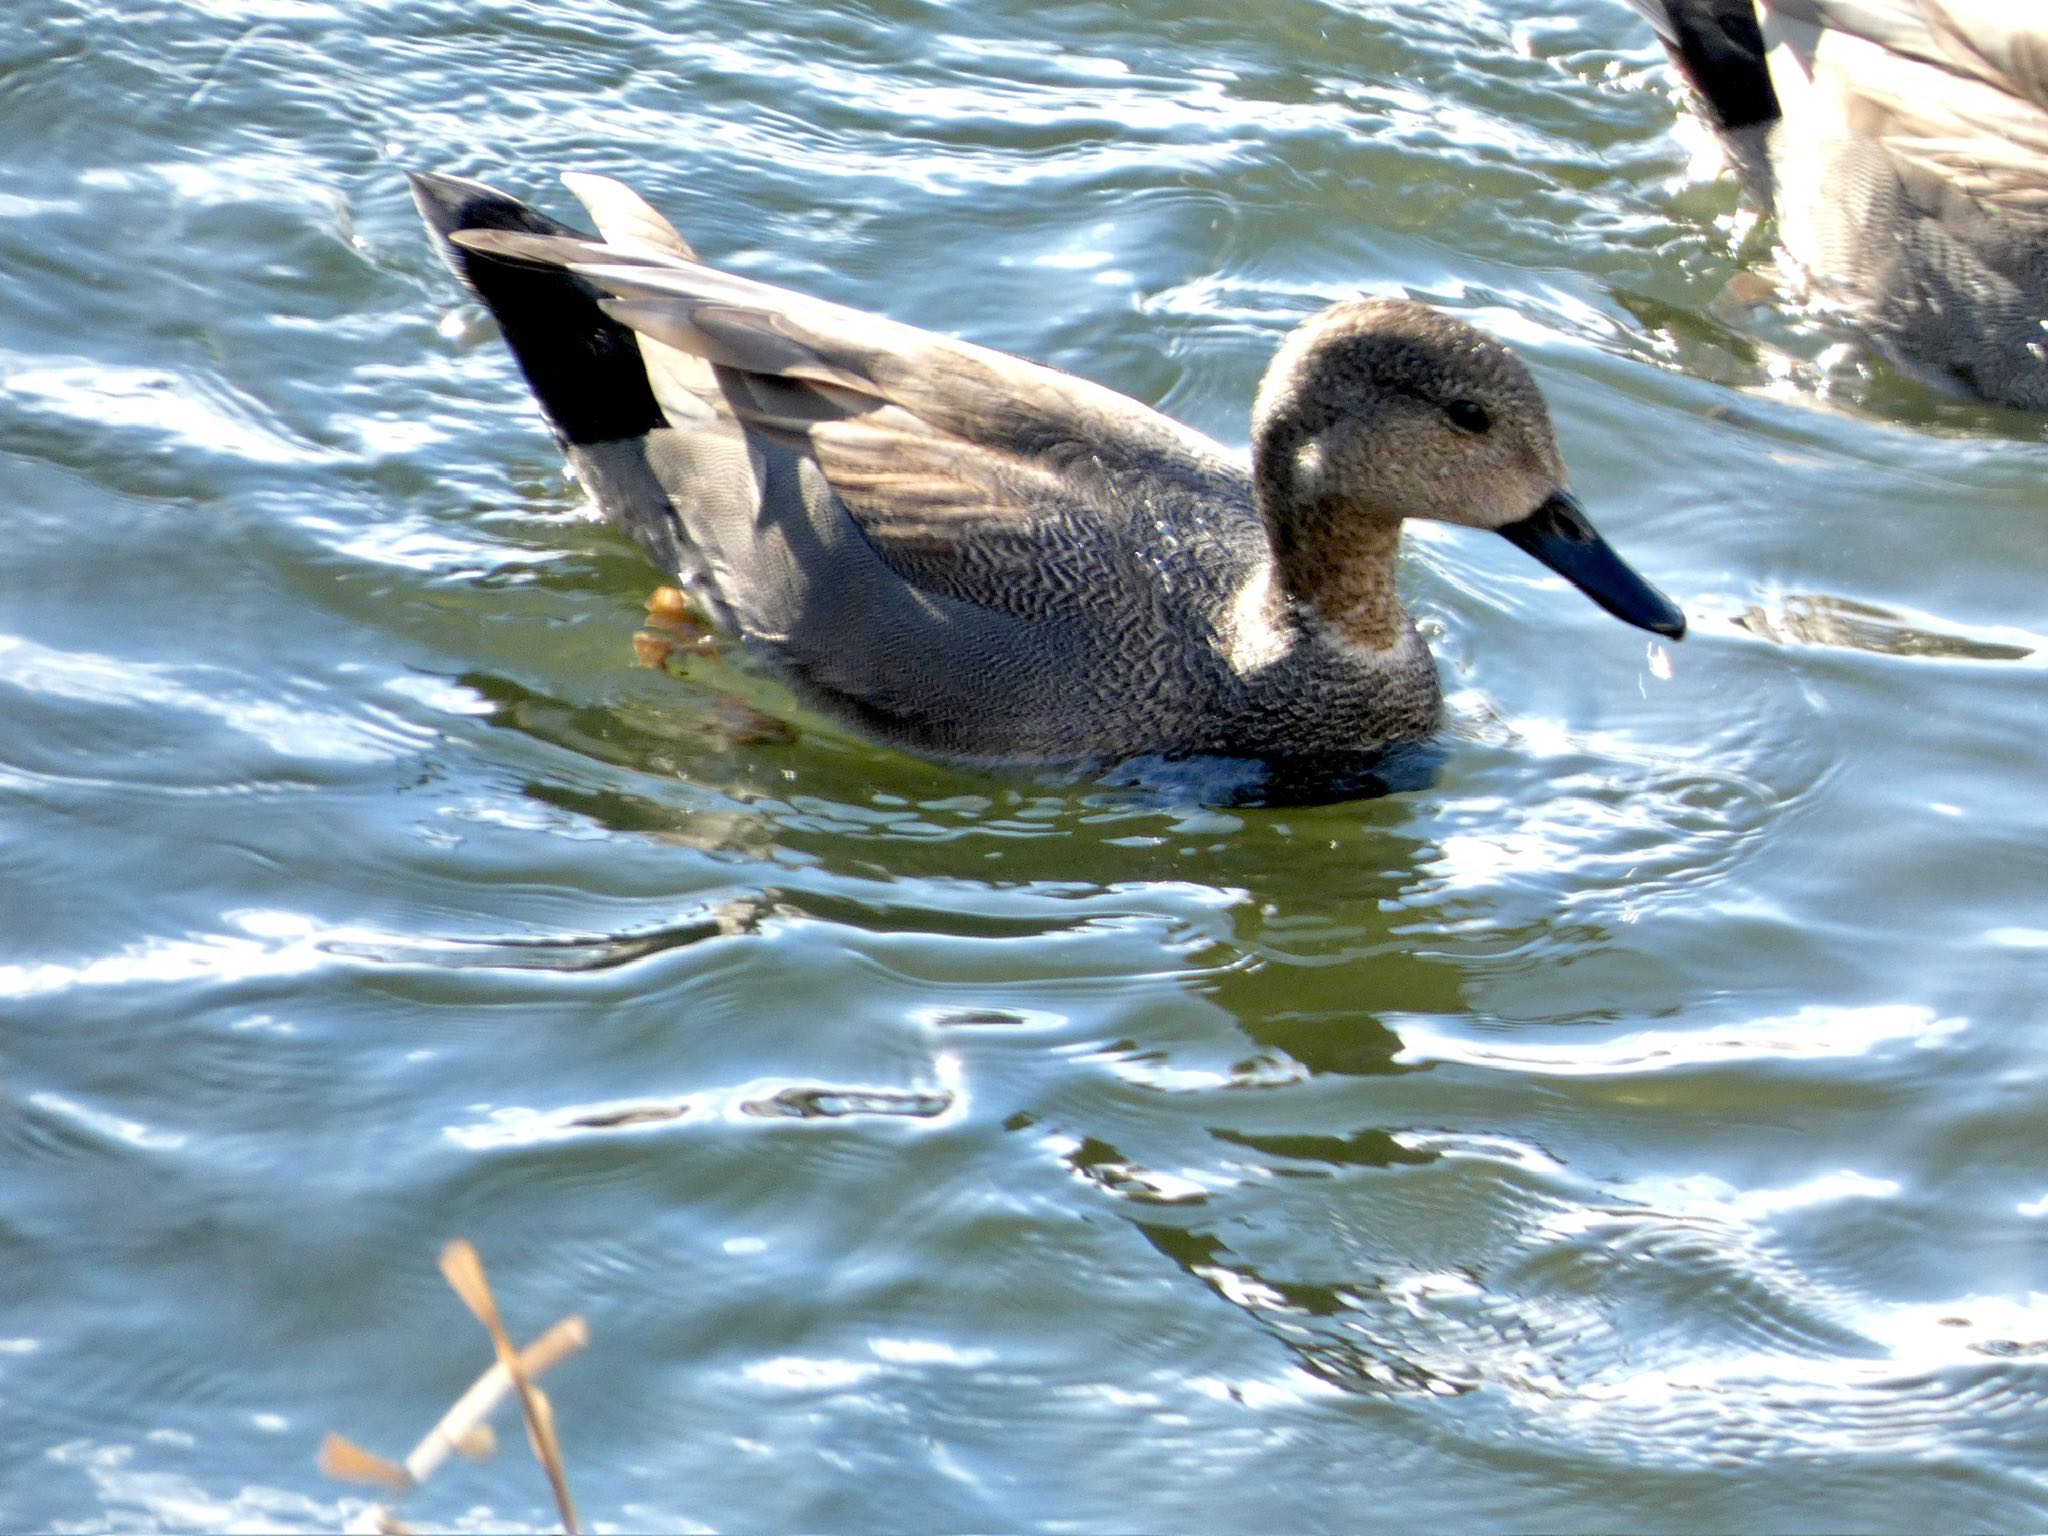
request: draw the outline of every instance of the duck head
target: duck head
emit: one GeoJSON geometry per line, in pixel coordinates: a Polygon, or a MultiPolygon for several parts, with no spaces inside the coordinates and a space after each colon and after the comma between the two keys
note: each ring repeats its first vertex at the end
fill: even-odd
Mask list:
{"type": "Polygon", "coordinates": [[[1468,324],[1415,302],[1370,298],[1340,303],[1303,323],[1285,342],[1268,369],[1253,411],[1253,482],[1284,585],[1348,638],[1373,647],[1395,643],[1406,628],[1390,576],[1402,518],[1419,517],[1496,531],[1575,585],[1611,614],[1647,630],[1675,638],[1686,628],[1682,612],[1616,555],[1592,526],[1569,489],[1545,403],[1526,367],[1506,346],[1468,324]]]}

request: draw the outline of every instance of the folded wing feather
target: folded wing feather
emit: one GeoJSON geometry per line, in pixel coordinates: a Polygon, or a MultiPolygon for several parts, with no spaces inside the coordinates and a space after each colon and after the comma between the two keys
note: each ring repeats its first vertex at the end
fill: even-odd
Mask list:
{"type": "MultiPolygon", "coordinates": [[[[811,457],[868,542],[903,578],[942,595],[1008,613],[1044,598],[1046,570],[1070,565],[1075,545],[1129,517],[1160,484],[1180,492],[1243,476],[1217,443],[1121,395],[1057,370],[703,265],[657,214],[619,184],[582,176],[571,183],[605,233],[604,241],[479,229],[454,236],[464,246],[500,259],[566,268],[599,292],[606,312],[639,334],[657,400],[673,421],[701,420],[707,408],[729,414],[752,433],[811,457]]],[[[1140,543],[1094,539],[1098,574],[1114,574],[1116,552],[1140,543]]]]}

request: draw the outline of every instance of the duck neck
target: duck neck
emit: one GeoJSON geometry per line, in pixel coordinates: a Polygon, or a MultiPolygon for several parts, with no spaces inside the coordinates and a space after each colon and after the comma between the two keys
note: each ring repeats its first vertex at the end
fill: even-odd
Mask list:
{"type": "Polygon", "coordinates": [[[1390,651],[1401,647],[1410,633],[1410,620],[1399,599],[1396,578],[1401,523],[1396,519],[1363,519],[1352,516],[1340,520],[1315,517],[1295,520],[1284,530],[1267,517],[1282,588],[1345,642],[1367,650],[1390,651]]]}

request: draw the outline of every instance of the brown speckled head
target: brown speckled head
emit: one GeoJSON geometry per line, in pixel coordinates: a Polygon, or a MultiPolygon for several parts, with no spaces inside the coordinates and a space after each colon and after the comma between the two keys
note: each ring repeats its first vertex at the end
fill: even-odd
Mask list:
{"type": "Polygon", "coordinates": [[[1527,517],[1567,484],[1545,403],[1526,367],[1507,347],[1472,326],[1418,303],[1368,297],[1335,305],[1304,323],[1285,342],[1268,369],[1253,410],[1253,478],[1257,501],[1275,548],[1284,584],[1363,645],[1391,644],[1403,622],[1392,588],[1390,563],[1403,518],[1422,517],[1479,528],[1501,528],[1527,517]]]}
{"type": "Polygon", "coordinates": [[[1415,302],[1372,298],[1336,304],[1297,328],[1272,361],[1253,409],[1254,472],[1262,510],[1280,545],[1305,524],[1422,517],[1494,529],[1526,516],[1567,483],[1546,406],[1527,368],[1506,346],[1468,324],[1415,302]]]}
{"type": "Polygon", "coordinates": [[[1682,634],[1683,616],[1612,554],[1570,496],[1545,403],[1529,371],[1506,346],[1468,324],[1414,302],[1369,298],[1334,305],[1296,329],[1270,364],[1253,412],[1253,487],[1286,591],[1310,604],[1336,631],[1356,644],[1380,649],[1398,642],[1406,622],[1394,593],[1393,561],[1402,519],[1420,517],[1500,532],[1622,618],[1663,634],[1682,634]]]}

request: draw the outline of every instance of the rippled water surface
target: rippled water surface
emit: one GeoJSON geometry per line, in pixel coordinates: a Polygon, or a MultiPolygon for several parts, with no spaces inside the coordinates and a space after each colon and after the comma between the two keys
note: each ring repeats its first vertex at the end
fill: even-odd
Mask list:
{"type": "MultiPolygon", "coordinates": [[[[489,1358],[433,1264],[444,1240],[474,1238],[518,1332],[580,1308],[595,1343],[550,1379],[574,1490],[596,1524],[740,1529],[1981,1528],[2048,1524],[2048,1130],[2041,1001],[2048,970],[2042,422],[1946,400],[1865,363],[1826,320],[1737,302],[1773,253],[1728,180],[1704,173],[1662,54],[1619,0],[1560,21],[1534,1],[766,5],[226,0],[158,7],[55,0],[0,38],[0,903],[0,1526],[335,1528],[365,1503],[312,1466],[327,1428],[400,1454],[489,1358]],[[1100,378],[1238,445],[1263,360],[1296,317],[1359,288],[1425,296],[1514,340],[1547,389],[1579,490],[1611,538],[1694,616],[1677,647],[1615,624],[1501,541],[1441,528],[1411,536],[1402,581],[1444,668],[1454,719],[1438,785],[1371,803],[1221,814],[1083,780],[953,771],[877,749],[803,715],[735,658],[640,668],[631,641],[658,572],[586,514],[491,327],[433,260],[400,179],[409,165],[481,175],[565,213],[562,168],[626,175],[717,260],[1100,378]]],[[[513,1429],[497,1463],[450,1468],[405,1507],[422,1525],[541,1526],[553,1506],[513,1429]]]]}

